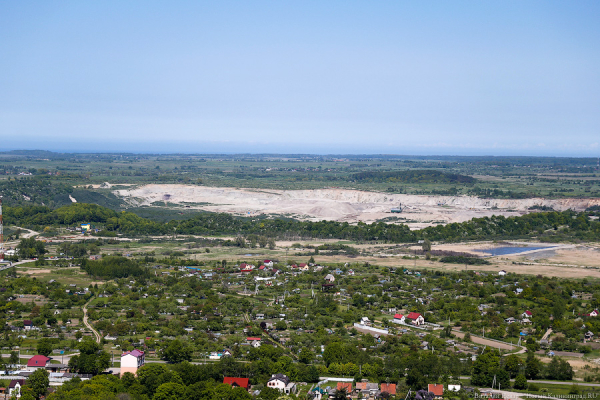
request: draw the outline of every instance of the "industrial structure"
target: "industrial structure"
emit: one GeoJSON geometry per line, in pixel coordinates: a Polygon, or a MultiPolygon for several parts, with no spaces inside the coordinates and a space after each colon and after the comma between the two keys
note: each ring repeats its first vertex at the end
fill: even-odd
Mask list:
{"type": "Polygon", "coordinates": [[[399,206],[391,209],[391,213],[401,213],[402,211],[402,206],[400,202],[399,206]]]}

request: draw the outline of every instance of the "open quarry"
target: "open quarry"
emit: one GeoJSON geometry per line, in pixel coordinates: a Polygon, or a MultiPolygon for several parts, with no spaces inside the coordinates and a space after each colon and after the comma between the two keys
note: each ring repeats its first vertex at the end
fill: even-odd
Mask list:
{"type": "Polygon", "coordinates": [[[135,188],[113,190],[114,194],[120,197],[131,206],[171,206],[249,216],[260,214],[286,216],[306,220],[326,220],[345,221],[351,223],[361,221],[367,223],[386,219],[390,222],[404,223],[415,229],[433,225],[467,221],[473,218],[495,215],[516,216],[531,212],[530,208],[536,206],[552,207],[556,212],[570,209],[582,211],[591,206],[600,204],[600,199],[557,199],[553,200],[537,198],[527,199],[486,199],[463,196],[429,196],[380,193],[346,189],[287,190],[246,189],[210,187],[173,184],[152,184],[135,188]],[[391,209],[402,204],[403,213],[391,213],[391,209]]]}

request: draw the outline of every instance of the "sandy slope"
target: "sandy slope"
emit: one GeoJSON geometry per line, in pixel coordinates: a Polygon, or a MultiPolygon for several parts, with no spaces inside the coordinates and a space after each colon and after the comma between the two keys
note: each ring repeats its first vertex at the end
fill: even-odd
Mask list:
{"type": "Polygon", "coordinates": [[[273,214],[284,214],[308,220],[332,220],[354,222],[359,221],[370,222],[393,216],[403,218],[413,229],[441,223],[461,222],[476,217],[495,215],[521,215],[527,213],[529,207],[536,205],[550,206],[557,210],[573,209],[582,210],[592,205],[600,205],[600,199],[561,199],[557,200],[537,199],[514,200],[500,199],[484,199],[462,196],[424,196],[381,193],[342,189],[296,190],[239,189],[170,184],[152,184],[136,188],[115,190],[115,194],[121,197],[132,206],[149,205],[155,202],[167,202],[209,211],[230,213],[238,215],[273,214]],[[401,203],[405,211],[400,214],[391,214],[389,210],[401,203]]]}

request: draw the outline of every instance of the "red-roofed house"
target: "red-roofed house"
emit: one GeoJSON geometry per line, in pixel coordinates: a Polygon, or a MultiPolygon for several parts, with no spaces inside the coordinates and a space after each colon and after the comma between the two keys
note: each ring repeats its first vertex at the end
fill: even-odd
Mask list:
{"type": "Polygon", "coordinates": [[[345,390],[348,398],[349,398],[352,393],[352,382],[338,382],[337,385],[336,389],[339,391],[340,390],[345,390]]]}
{"type": "Polygon", "coordinates": [[[532,312],[528,310],[521,314],[522,319],[523,318],[531,318],[532,316],[532,312]]]}
{"type": "Polygon", "coordinates": [[[50,360],[51,359],[43,355],[36,355],[29,359],[29,360],[27,364],[27,369],[31,371],[34,371],[41,368],[41,369],[45,369],[46,365],[50,360]]]}
{"type": "Polygon", "coordinates": [[[241,272],[244,273],[252,272],[254,270],[255,266],[251,264],[242,263],[239,267],[241,272]]]}
{"type": "Polygon", "coordinates": [[[121,365],[120,374],[122,377],[125,372],[130,372],[135,375],[137,374],[137,370],[143,366],[145,362],[145,353],[140,350],[134,349],[134,350],[127,352],[122,353],[121,358],[121,365]]]}
{"type": "Polygon", "coordinates": [[[424,319],[422,315],[418,313],[414,312],[410,312],[406,317],[409,321],[411,323],[418,326],[424,323],[424,319]]]}
{"type": "Polygon", "coordinates": [[[428,392],[430,392],[434,394],[434,398],[439,399],[437,398],[442,398],[444,390],[444,388],[443,384],[429,384],[428,387],[428,392]]]}
{"type": "Polygon", "coordinates": [[[600,314],[598,310],[595,310],[593,311],[589,314],[587,315],[591,317],[596,317],[600,314]]]}
{"type": "Polygon", "coordinates": [[[24,325],[24,329],[27,331],[32,329],[33,327],[33,322],[30,320],[25,320],[23,321],[24,325]]]}
{"type": "Polygon", "coordinates": [[[247,337],[247,342],[255,348],[260,346],[261,344],[261,338],[255,337],[247,337]]]}
{"type": "Polygon", "coordinates": [[[395,396],[396,394],[396,384],[382,383],[381,386],[381,391],[382,393],[385,392],[391,395],[395,396]]]}
{"type": "Polygon", "coordinates": [[[272,268],[274,264],[272,260],[264,260],[264,265],[268,267],[272,268]]]}
{"type": "Polygon", "coordinates": [[[250,387],[248,378],[247,378],[226,377],[225,376],[223,383],[226,384],[230,385],[233,387],[241,387],[249,391],[250,387]]]}
{"type": "Polygon", "coordinates": [[[401,324],[405,322],[405,316],[401,315],[403,314],[396,314],[395,313],[394,318],[392,322],[399,324],[401,324]]]}
{"type": "Polygon", "coordinates": [[[261,267],[260,265],[258,269],[262,271],[263,270],[265,270],[265,266],[263,265],[261,265],[261,267]]]}

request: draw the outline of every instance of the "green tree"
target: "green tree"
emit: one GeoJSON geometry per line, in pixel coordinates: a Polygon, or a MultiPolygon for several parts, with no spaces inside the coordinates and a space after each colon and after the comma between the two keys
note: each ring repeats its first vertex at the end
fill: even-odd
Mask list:
{"type": "MultiPolygon", "coordinates": [[[[490,387],[494,379],[494,376],[497,376],[497,381],[499,380],[497,375],[505,375],[500,373],[505,372],[507,378],[509,377],[505,370],[500,368],[500,356],[499,351],[487,348],[481,355],[479,355],[473,365],[472,380],[473,385],[490,387]]],[[[503,385],[501,386],[507,387],[507,385],[503,385]]]]}
{"type": "Polygon", "coordinates": [[[514,386],[515,389],[524,390],[526,389],[528,384],[527,382],[527,378],[522,374],[518,374],[515,379],[514,386]]]}
{"type": "Polygon", "coordinates": [[[26,386],[30,388],[34,397],[39,400],[39,398],[46,395],[47,390],[49,386],[49,374],[46,370],[38,368],[27,378],[26,386]]]}
{"type": "Polygon", "coordinates": [[[78,345],[78,349],[80,350],[80,354],[72,357],[69,361],[69,367],[71,370],[79,373],[92,374],[96,375],[102,372],[110,366],[110,356],[106,351],[102,350],[102,346],[94,341],[95,340],[86,335],[78,345]]]}
{"type": "Polygon", "coordinates": [[[169,383],[164,383],[159,386],[156,390],[153,400],[178,400],[184,396],[186,389],[184,385],[171,382],[167,382],[169,383]]]}
{"type": "Polygon", "coordinates": [[[533,380],[537,379],[540,375],[541,367],[541,363],[539,359],[535,356],[533,352],[528,351],[526,360],[525,373],[527,379],[533,380]]]}
{"type": "Polygon", "coordinates": [[[281,320],[276,323],[275,328],[278,330],[286,330],[287,328],[287,324],[282,320],[281,320]]]}
{"type": "Polygon", "coordinates": [[[520,358],[516,354],[512,354],[505,358],[504,368],[509,374],[511,379],[516,377],[517,375],[521,374],[523,368],[523,364],[520,358]]]}
{"type": "Polygon", "coordinates": [[[38,341],[36,349],[37,349],[37,353],[46,356],[50,355],[52,351],[52,344],[49,338],[43,338],[38,341]]]}
{"type": "Polygon", "coordinates": [[[178,339],[176,339],[169,342],[163,349],[162,354],[162,358],[167,361],[171,363],[179,363],[183,361],[191,361],[192,357],[192,348],[178,339]]]}
{"type": "Polygon", "coordinates": [[[574,372],[570,364],[565,360],[558,357],[554,357],[549,364],[546,369],[546,378],[553,380],[573,380],[574,372]]]}
{"type": "Polygon", "coordinates": [[[150,397],[152,397],[160,385],[170,382],[174,383],[183,384],[183,381],[178,373],[169,369],[166,365],[160,364],[146,364],[138,370],[138,380],[145,393],[150,397]]]}
{"type": "Polygon", "coordinates": [[[299,361],[303,363],[308,364],[314,359],[314,355],[312,351],[306,347],[303,347],[300,352],[299,355],[299,361]]]}
{"type": "Polygon", "coordinates": [[[343,388],[336,390],[336,391],[332,399],[335,400],[347,400],[348,397],[348,393],[346,389],[344,388],[343,388]]]}
{"type": "Polygon", "coordinates": [[[9,362],[11,365],[15,365],[19,364],[20,360],[19,359],[19,353],[15,351],[11,351],[9,358],[9,362]]]}

